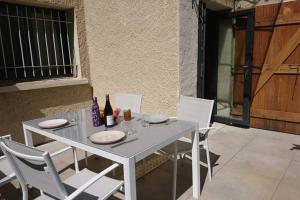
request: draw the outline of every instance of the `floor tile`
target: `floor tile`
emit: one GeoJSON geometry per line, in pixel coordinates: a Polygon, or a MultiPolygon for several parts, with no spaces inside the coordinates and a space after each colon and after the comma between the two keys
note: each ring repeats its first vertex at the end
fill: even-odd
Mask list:
{"type": "Polygon", "coordinates": [[[276,191],[273,196],[272,200],[278,200],[285,199],[294,200],[298,200],[300,196],[300,189],[299,191],[300,185],[300,162],[293,161],[287,170],[287,171],[284,177],[278,186],[277,190],[276,191]]]}

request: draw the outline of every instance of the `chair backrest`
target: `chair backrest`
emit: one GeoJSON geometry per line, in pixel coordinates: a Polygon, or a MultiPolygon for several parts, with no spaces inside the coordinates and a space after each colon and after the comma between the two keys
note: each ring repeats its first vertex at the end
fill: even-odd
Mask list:
{"type": "Polygon", "coordinates": [[[0,141],[0,145],[9,162],[15,173],[21,185],[26,188],[29,184],[30,185],[37,188],[55,197],[60,199],[64,199],[68,195],[64,186],[61,181],[48,152],[44,152],[24,145],[19,143],[2,138],[0,141]]]}
{"type": "MultiPolygon", "coordinates": [[[[0,149],[0,160],[5,158],[6,157],[3,152],[1,148],[0,149]]],[[[11,135],[3,135],[5,136],[0,136],[0,138],[7,139],[11,140],[11,135]]]]}
{"type": "Polygon", "coordinates": [[[123,110],[125,108],[130,108],[131,110],[131,112],[140,113],[141,109],[142,95],[128,94],[116,93],[115,96],[115,105],[123,110]]]}
{"type": "Polygon", "coordinates": [[[177,110],[177,118],[183,120],[191,121],[196,122],[199,124],[199,128],[205,128],[210,126],[210,122],[214,103],[214,100],[210,100],[198,98],[184,96],[180,96],[179,104],[177,110]]]}

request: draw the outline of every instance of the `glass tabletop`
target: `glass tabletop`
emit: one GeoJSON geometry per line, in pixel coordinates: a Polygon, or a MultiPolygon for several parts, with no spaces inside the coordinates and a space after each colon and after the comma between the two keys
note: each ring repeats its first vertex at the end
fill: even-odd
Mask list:
{"type": "Polygon", "coordinates": [[[99,144],[95,144],[90,141],[89,138],[92,134],[102,131],[109,130],[118,130],[123,131],[125,127],[122,127],[122,117],[118,118],[117,123],[114,127],[107,129],[104,124],[98,127],[94,127],[92,121],[92,115],[90,109],[82,109],[57,115],[45,117],[24,122],[27,126],[46,131],[49,135],[54,134],[63,138],[60,142],[62,142],[64,138],[108,152],[126,158],[136,156],[151,148],[162,144],[166,145],[180,138],[185,134],[192,133],[195,129],[195,123],[186,121],[178,120],[169,121],[159,124],[151,124],[147,127],[143,126],[142,114],[133,113],[133,117],[129,122],[132,133],[127,135],[125,139],[116,143],[103,145],[99,144]],[[60,118],[67,119],[70,123],[64,127],[57,129],[43,129],[38,126],[40,122],[51,119],[58,119],[60,118]]]}

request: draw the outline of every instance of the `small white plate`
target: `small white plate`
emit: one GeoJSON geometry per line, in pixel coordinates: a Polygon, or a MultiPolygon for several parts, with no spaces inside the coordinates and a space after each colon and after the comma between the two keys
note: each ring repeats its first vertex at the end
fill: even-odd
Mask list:
{"type": "Polygon", "coordinates": [[[153,124],[162,123],[168,121],[169,118],[163,115],[151,115],[147,117],[146,120],[148,122],[153,124]]]}
{"type": "Polygon", "coordinates": [[[51,120],[47,120],[39,123],[38,125],[39,127],[48,129],[55,128],[65,125],[68,123],[68,120],[64,119],[53,119],[51,120]]]}
{"type": "Polygon", "coordinates": [[[94,134],[89,137],[90,141],[97,144],[108,144],[112,143],[117,142],[123,139],[126,135],[124,132],[120,131],[102,131],[100,132],[94,133],[94,134]]]}

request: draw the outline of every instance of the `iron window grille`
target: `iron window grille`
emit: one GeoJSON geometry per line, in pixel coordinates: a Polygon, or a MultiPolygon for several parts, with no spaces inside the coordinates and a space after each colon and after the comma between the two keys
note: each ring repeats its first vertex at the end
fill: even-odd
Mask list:
{"type": "Polygon", "coordinates": [[[52,78],[59,77],[70,77],[74,76],[74,55],[73,34],[73,18],[72,13],[65,10],[59,10],[5,3],[0,2],[0,78],[1,82],[18,82],[52,78]]]}

